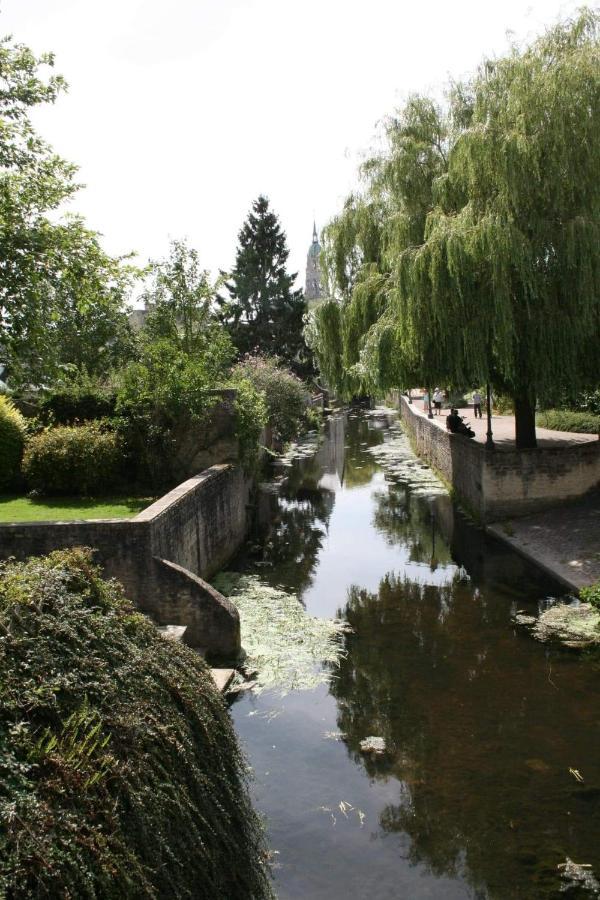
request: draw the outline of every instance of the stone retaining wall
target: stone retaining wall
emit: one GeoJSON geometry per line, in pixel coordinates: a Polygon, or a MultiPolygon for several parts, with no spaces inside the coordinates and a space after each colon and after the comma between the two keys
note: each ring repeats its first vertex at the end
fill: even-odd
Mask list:
{"type": "Polygon", "coordinates": [[[204,650],[213,658],[234,656],[231,648],[239,645],[239,619],[234,607],[214,592],[202,579],[210,577],[232,557],[245,540],[248,531],[250,483],[239,468],[226,464],[216,465],[183,483],[132,519],[21,523],[0,525],[0,558],[14,557],[20,559],[74,546],[94,547],[98,561],[108,576],[117,578],[124,586],[127,594],[141,610],[151,615],[158,624],[189,625],[185,641],[204,650]],[[202,631],[202,622],[211,624],[202,631]]]}
{"type": "Polygon", "coordinates": [[[510,449],[492,450],[463,436],[447,432],[413,410],[405,398],[400,397],[400,411],[402,420],[415,445],[416,452],[436,469],[454,489],[458,497],[485,522],[526,515],[582,496],[600,484],[600,440],[569,446],[524,450],[510,449]]]}

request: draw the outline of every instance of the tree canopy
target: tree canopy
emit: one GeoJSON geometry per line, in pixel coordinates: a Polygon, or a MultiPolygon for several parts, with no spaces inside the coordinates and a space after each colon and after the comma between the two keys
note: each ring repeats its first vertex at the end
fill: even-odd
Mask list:
{"type": "Polygon", "coordinates": [[[209,271],[201,268],[200,257],[197,250],[188,246],[185,240],[172,240],[168,257],[152,264],[151,279],[143,295],[148,313],[143,332],[145,338],[151,340],[166,340],[185,355],[192,356],[198,355],[218,357],[217,369],[222,369],[232,361],[234,349],[227,334],[217,320],[215,309],[217,292],[225,280],[221,277],[212,282],[209,271]]]}
{"type": "Polygon", "coordinates": [[[286,237],[277,216],[270,208],[268,199],[261,194],[253,204],[251,212],[239,233],[235,265],[226,286],[230,297],[219,299],[220,315],[241,355],[257,351],[263,354],[278,357],[299,374],[306,374],[307,362],[306,346],[303,335],[303,318],[306,306],[302,290],[294,290],[295,274],[288,274],[286,267],[289,254],[286,237]]]}
{"type": "Polygon", "coordinates": [[[442,107],[425,97],[411,97],[402,111],[386,122],[385,149],[362,167],[363,186],[325,230],[323,257],[331,299],[315,312],[307,334],[326,375],[347,392],[360,385],[382,388],[437,382],[459,387],[488,381],[514,398],[518,446],[535,446],[535,400],[567,387],[591,384],[600,322],[600,154],[596,137],[600,132],[600,100],[599,15],[585,9],[574,19],[557,25],[527,47],[512,46],[506,57],[484,61],[469,81],[451,85],[442,107]]]}
{"type": "Polygon", "coordinates": [[[123,303],[134,270],[103,252],[97,235],[77,216],[59,216],[62,206],[78,189],[75,179],[76,167],[59,157],[35,132],[28,116],[31,108],[43,103],[52,103],[67,86],[62,78],[52,73],[54,58],[50,53],[37,57],[26,47],[5,38],[0,41],[0,362],[7,367],[13,384],[30,382],[38,385],[55,376],[62,366],[71,364],[94,372],[110,366],[121,350],[125,353],[130,337],[123,303]]]}

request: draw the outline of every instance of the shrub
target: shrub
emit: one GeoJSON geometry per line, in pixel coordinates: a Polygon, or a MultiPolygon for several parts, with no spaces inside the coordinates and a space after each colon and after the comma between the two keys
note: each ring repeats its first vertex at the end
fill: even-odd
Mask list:
{"type": "Polygon", "coordinates": [[[116,398],[115,392],[103,390],[92,390],[82,391],[65,388],[53,392],[40,403],[39,414],[43,421],[51,424],[66,425],[100,419],[113,416],[115,412],[116,398]]]}
{"type": "Polygon", "coordinates": [[[203,420],[218,400],[213,391],[219,370],[220,350],[216,355],[209,353],[189,356],[165,338],[146,345],[140,360],[129,364],[120,376],[121,383],[118,390],[116,410],[118,418],[115,424],[124,441],[130,459],[137,464],[137,480],[151,484],[156,488],[172,483],[174,476],[172,464],[175,449],[175,436],[182,424],[191,421],[197,423],[203,420]]]}
{"type": "Polygon", "coordinates": [[[29,488],[47,495],[79,495],[83,496],[106,493],[118,487],[122,476],[123,462],[122,444],[117,435],[100,423],[89,423],[81,426],[61,426],[47,429],[29,439],[23,460],[23,473],[29,488]]]}
{"type": "Polygon", "coordinates": [[[263,392],[265,397],[269,424],[276,430],[283,441],[289,441],[296,435],[303,421],[307,407],[307,390],[304,384],[287,369],[278,366],[275,360],[259,356],[246,358],[235,366],[232,373],[234,383],[240,379],[245,379],[251,382],[258,390],[263,392]]]}
{"type": "Polygon", "coordinates": [[[586,588],[581,588],[579,594],[582,601],[590,603],[594,608],[600,611],[600,581],[599,581],[586,588]]]}
{"type": "Polygon", "coordinates": [[[6,396],[0,394],[0,489],[4,490],[15,484],[19,479],[21,463],[26,433],[26,424],[23,416],[6,396]]]}
{"type": "Polygon", "coordinates": [[[541,427],[559,431],[581,433],[596,434],[600,432],[600,415],[596,415],[592,413],[567,410],[553,409],[549,409],[538,413],[536,417],[536,424],[541,427]]]}
{"type": "Polygon", "coordinates": [[[246,469],[250,468],[257,458],[260,436],[262,429],[267,423],[267,406],[263,393],[257,389],[253,383],[246,379],[239,379],[236,384],[235,412],[236,416],[236,433],[239,441],[241,461],[246,469]]]}
{"type": "Polygon", "coordinates": [[[0,715],[2,799],[0,806],[0,896],[17,899],[34,897],[109,898],[193,897],[202,900],[264,900],[273,896],[265,866],[264,836],[248,796],[244,763],[227,708],[211,681],[210,672],[202,658],[184,645],[165,640],[150,621],[135,611],[116,582],[102,580],[90,559],[90,552],[78,549],[0,567],[0,628],[4,642],[0,658],[0,715]]]}

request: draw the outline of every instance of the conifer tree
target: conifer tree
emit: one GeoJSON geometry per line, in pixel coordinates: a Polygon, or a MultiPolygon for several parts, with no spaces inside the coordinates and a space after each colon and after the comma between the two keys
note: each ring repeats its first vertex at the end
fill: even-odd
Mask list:
{"type": "Polygon", "coordinates": [[[277,216],[269,207],[269,200],[261,194],[253,204],[251,212],[239,233],[239,241],[234,268],[226,285],[229,298],[219,298],[220,318],[226,325],[240,355],[257,351],[267,355],[278,357],[299,374],[306,374],[307,352],[303,334],[303,317],[306,307],[302,290],[294,290],[295,274],[287,274],[286,267],[289,254],[286,238],[277,216]]]}

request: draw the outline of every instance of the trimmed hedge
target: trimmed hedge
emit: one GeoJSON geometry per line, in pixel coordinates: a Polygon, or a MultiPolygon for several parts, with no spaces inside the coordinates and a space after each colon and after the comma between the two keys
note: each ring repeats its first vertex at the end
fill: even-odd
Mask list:
{"type": "Polygon", "coordinates": [[[115,414],[116,396],[115,392],[79,391],[66,389],[61,391],[54,391],[39,404],[39,415],[44,422],[59,425],[69,425],[79,422],[85,422],[110,417],[115,414]]]}
{"type": "Polygon", "coordinates": [[[123,477],[124,456],[121,442],[117,434],[103,427],[101,423],[90,423],[79,426],[61,426],[48,429],[30,438],[24,455],[22,469],[28,487],[44,495],[70,495],[87,496],[107,493],[119,487],[123,477]]]}
{"type": "Polygon", "coordinates": [[[26,435],[26,425],[24,417],[7,397],[0,395],[0,489],[4,490],[12,486],[19,479],[21,463],[26,435]]]}
{"type": "Polygon", "coordinates": [[[153,624],[130,605],[116,581],[104,581],[91,561],[91,551],[75,549],[0,567],[0,628],[3,646],[0,655],[0,896],[21,900],[44,897],[107,900],[111,898],[195,898],[199,900],[263,900],[273,897],[267,870],[264,834],[248,797],[246,768],[226,706],[215,688],[204,659],[184,645],[164,639],[153,624]]]}
{"type": "Polygon", "coordinates": [[[598,434],[600,431],[600,415],[586,412],[580,412],[569,410],[550,409],[539,412],[536,416],[536,424],[541,427],[559,431],[578,433],[598,434]]]}

